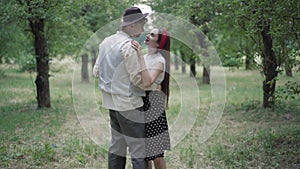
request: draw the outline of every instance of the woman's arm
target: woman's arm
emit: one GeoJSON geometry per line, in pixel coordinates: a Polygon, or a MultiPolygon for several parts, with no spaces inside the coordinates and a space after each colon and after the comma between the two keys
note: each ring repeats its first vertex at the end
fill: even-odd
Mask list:
{"type": "Polygon", "coordinates": [[[141,74],[144,87],[147,88],[151,87],[151,86],[155,81],[163,70],[163,66],[165,66],[161,63],[157,63],[159,64],[154,65],[154,67],[152,67],[151,71],[148,71],[146,65],[145,60],[142,53],[140,44],[138,42],[134,41],[132,41],[132,46],[137,52],[137,54],[139,59],[141,70],[141,74]]]}

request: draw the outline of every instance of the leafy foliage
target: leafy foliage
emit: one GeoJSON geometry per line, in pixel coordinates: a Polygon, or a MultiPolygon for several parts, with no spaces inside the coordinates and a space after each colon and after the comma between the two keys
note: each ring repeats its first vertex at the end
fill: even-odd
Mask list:
{"type": "Polygon", "coordinates": [[[287,82],[286,82],[284,86],[277,89],[275,99],[277,99],[283,101],[288,101],[293,100],[298,96],[300,96],[300,84],[296,83],[298,82],[293,82],[289,81],[287,82]]]}
{"type": "Polygon", "coordinates": [[[20,69],[20,71],[22,71],[35,72],[36,70],[36,61],[35,56],[31,55],[25,54],[25,56],[20,56],[19,60],[18,58],[18,62],[17,64],[19,65],[20,69]]]}

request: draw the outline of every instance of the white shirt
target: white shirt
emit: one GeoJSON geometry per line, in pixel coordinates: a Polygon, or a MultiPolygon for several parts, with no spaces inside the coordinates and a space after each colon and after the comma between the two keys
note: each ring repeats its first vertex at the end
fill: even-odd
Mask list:
{"type": "Polygon", "coordinates": [[[149,55],[146,55],[145,57],[145,61],[147,68],[147,69],[149,72],[153,69],[154,69],[156,64],[161,63],[164,65],[163,71],[160,74],[157,78],[155,82],[153,82],[157,85],[162,84],[160,83],[164,80],[165,70],[165,62],[166,62],[164,57],[160,54],[162,53],[157,52],[157,53],[149,55]]]}

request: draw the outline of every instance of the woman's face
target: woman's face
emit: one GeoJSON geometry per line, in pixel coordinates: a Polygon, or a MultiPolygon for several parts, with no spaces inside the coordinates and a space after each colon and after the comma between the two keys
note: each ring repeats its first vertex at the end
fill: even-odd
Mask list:
{"type": "Polygon", "coordinates": [[[150,47],[157,48],[158,48],[159,44],[157,43],[159,30],[158,29],[154,29],[147,35],[146,36],[146,40],[145,38],[144,44],[150,47]]]}

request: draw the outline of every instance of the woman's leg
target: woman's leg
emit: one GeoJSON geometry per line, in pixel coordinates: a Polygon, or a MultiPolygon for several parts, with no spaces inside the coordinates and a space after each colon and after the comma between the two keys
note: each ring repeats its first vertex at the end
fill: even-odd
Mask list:
{"type": "Polygon", "coordinates": [[[166,163],[163,157],[159,157],[159,158],[154,159],[154,163],[155,169],[166,169],[166,163]]]}

